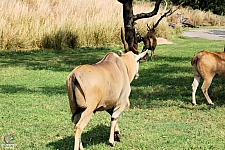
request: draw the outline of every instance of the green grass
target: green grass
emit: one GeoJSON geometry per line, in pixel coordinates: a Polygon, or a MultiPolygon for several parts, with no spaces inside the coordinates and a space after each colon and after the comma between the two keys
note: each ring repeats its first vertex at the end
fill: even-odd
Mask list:
{"type": "MultiPolygon", "coordinates": [[[[140,77],[132,82],[132,89],[130,97],[131,104],[131,108],[124,111],[119,119],[119,124],[121,131],[121,142],[117,142],[114,148],[110,147],[107,143],[109,137],[110,123],[110,116],[105,112],[98,112],[94,114],[91,120],[86,127],[82,135],[83,144],[85,149],[92,150],[118,150],[169,149],[225,149],[225,118],[224,114],[225,110],[224,83],[224,79],[214,79],[209,91],[210,95],[215,105],[209,107],[199,87],[196,98],[198,105],[194,107],[191,104],[191,86],[193,79],[193,73],[190,61],[194,54],[199,51],[206,49],[213,51],[223,51],[224,41],[211,41],[200,39],[194,39],[181,37],[174,40],[175,44],[171,45],[158,45],[155,52],[155,60],[140,64],[140,77]]],[[[5,135],[12,134],[15,139],[11,142],[15,145],[15,149],[61,149],[59,150],[73,149],[74,142],[73,131],[73,124],[70,119],[71,117],[65,85],[65,79],[75,66],[86,63],[91,64],[100,60],[107,52],[112,51],[117,52],[119,48],[104,47],[100,48],[82,48],[75,51],[65,51],[37,50],[12,52],[0,51],[0,113],[0,149],[7,149],[3,139],[5,135]]]]}

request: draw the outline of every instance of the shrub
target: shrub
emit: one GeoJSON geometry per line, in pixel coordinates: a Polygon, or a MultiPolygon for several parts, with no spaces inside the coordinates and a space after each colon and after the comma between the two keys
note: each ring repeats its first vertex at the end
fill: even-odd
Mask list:
{"type": "Polygon", "coordinates": [[[69,30],[58,30],[55,35],[54,33],[45,35],[41,41],[40,47],[46,49],[62,50],[65,49],[76,49],[74,48],[78,47],[78,36],[73,32],[69,30]]]}

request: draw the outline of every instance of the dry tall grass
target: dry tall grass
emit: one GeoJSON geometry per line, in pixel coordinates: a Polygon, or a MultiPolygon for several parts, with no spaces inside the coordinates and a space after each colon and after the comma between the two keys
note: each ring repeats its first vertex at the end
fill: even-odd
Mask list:
{"type": "MultiPolygon", "coordinates": [[[[121,44],[120,39],[120,29],[123,25],[122,10],[122,5],[116,0],[90,0],[86,1],[80,0],[0,0],[0,49],[23,49],[46,48],[75,48],[77,45],[82,46],[88,46],[111,45],[121,44]]],[[[215,25],[225,25],[225,19],[221,17],[217,17],[211,13],[198,11],[194,11],[190,9],[177,10],[183,13],[196,25],[204,24],[215,25]]],[[[170,38],[172,30],[168,27],[165,18],[158,27],[157,30],[157,36],[160,36],[170,38]]],[[[134,6],[134,13],[153,11],[154,6],[149,3],[136,3],[134,6]]],[[[137,26],[143,35],[146,31],[146,23],[152,24],[159,16],[156,17],[137,21],[138,25],[137,26]]]]}

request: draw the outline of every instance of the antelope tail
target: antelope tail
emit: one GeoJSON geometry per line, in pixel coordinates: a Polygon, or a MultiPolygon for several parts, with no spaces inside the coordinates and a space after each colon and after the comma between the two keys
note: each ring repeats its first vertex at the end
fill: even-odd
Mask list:
{"type": "Polygon", "coordinates": [[[198,56],[196,55],[192,58],[191,63],[192,67],[194,64],[197,64],[198,58],[198,56]]]}
{"type": "Polygon", "coordinates": [[[71,118],[72,122],[73,122],[75,115],[80,113],[84,111],[87,107],[83,92],[82,91],[82,90],[76,78],[74,73],[71,73],[67,78],[66,82],[66,86],[68,94],[69,101],[70,107],[72,113],[72,117],[71,118]],[[78,100],[76,96],[80,97],[79,98],[78,100]]]}

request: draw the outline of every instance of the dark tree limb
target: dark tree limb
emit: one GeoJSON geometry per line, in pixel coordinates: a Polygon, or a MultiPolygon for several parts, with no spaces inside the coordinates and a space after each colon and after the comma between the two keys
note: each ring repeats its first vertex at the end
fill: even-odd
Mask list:
{"type": "Polygon", "coordinates": [[[145,18],[149,18],[157,14],[157,13],[159,9],[160,4],[162,0],[157,0],[155,4],[155,7],[153,11],[148,13],[143,13],[137,14],[133,16],[133,20],[135,21],[139,19],[145,18]]]}
{"type": "Polygon", "coordinates": [[[160,18],[157,22],[157,23],[153,25],[153,29],[157,27],[160,21],[165,17],[167,17],[171,15],[180,8],[180,6],[185,2],[183,2],[174,10],[173,11],[171,7],[169,10],[170,11],[165,12],[160,18]]]}
{"type": "Polygon", "coordinates": [[[153,29],[157,27],[159,23],[163,18],[167,16],[167,14],[168,14],[172,11],[172,7],[170,10],[163,14],[157,22],[157,23],[153,25],[153,29]]]}
{"type": "Polygon", "coordinates": [[[121,3],[124,4],[126,0],[117,0],[121,3]]]}

